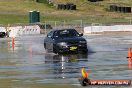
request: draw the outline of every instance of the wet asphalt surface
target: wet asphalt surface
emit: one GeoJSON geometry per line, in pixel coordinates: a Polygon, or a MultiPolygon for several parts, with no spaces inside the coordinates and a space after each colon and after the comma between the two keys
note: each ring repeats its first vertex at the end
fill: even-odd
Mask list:
{"type": "MultiPolygon", "coordinates": [[[[129,47],[132,47],[132,35],[108,35],[110,36],[104,35],[93,35],[83,36],[87,39],[88,45],[89,53],[84,55],[85,54],[75,54],[61,55],[57,55],[53,53],[49,53],[45,52],[45,50],[43,46],[44,35],[30,35],[26,36],[21,36],[15,39],[14,51],[12,48],[12,43],[11,38],[1,38],[0,41],[0,79],[9,80],[13,82],[22,82],[38,84],[38,83],[47,84],[45,83],[58,84],[63,84],[74,85],[78,88],[79,87],[81,87],[78,81],[78,78],[81,77],[81,67],[85,67],[85,70],[88,70],[90,79],[132,79],[132,67],[128,66],[127,55],[127,51],[129,47]]],[[[91,88],[101,88],[95,86],[91,88]]],[[[6,86],[9,83],[5,83],[6,86]]],[[[21,87],[16,87],[17,88],[23,88],[21,87]]],[[[114,88],[119,88],[117,87],[111,87],[114,88]]],[[[123,87],[118,87],[121,88],[125,88],[123,87]]],[[[15,87],[11,87],[11,88],[15,88],[15,87]]],[[[132,87],[128,87],[126,88],[130,88],[132,87]]]]}

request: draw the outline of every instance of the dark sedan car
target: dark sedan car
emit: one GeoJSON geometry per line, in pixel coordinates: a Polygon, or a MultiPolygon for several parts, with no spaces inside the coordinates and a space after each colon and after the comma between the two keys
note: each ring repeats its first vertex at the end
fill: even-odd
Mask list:
{"type": "Polygon", "coordinates": [[[44,40],[44,47],[48,52],[51,51],[55,53],[66,53],[73,52],[80,53],[78,52],[86,53],[88,52],[87,45],[87,44],[86,40],[82,37],[84,35],[79,33],[74,29],[63,29],[61,30],[56,30],[50,31],[47,35],[44,40]]]}

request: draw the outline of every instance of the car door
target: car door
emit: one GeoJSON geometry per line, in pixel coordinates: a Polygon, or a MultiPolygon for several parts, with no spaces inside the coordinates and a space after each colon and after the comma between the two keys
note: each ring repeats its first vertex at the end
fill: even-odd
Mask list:
{"type": "Polygon", "coordinates": [[[45,44],[47,50],[49,51],[53,51],[53,41],[54,43],[53,37],[54,31],[52,31],[48,33],[46,37],[45,42],[46,46],[45,44]]]}

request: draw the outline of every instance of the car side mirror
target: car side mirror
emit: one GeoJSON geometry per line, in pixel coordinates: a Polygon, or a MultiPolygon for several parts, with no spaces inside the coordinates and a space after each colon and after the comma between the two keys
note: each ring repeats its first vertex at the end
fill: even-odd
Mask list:
{"type": "Polygon", "coordinates": [[[79,36],[83,36],[83,33],[79,33],[79,36]]]}

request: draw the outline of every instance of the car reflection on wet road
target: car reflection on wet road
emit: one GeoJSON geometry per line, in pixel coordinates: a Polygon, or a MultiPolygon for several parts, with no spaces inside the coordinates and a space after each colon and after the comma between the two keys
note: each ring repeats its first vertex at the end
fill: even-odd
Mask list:
{"type": "Polygon", "coordinates": [[[74,54],[76,55],[52,55],[54,56],[45,55],[45,64],[49,64],[52,66],[48,66],[51,68],[49,68],[52,73],[50,73],[55,75],[55,78],[67,78],[65,79],[71,78],[69,79],[73,78],[77,78],[81,75],[77,74],[81,72],[80,71],[79,69],[81,68],[81,65],[78,65],[82,63],[77,63],[75,62],[88,61],[86,53],[85,55],[74,54]]]}
{"type": "Polygon", "coordinates": [[[86,70],[88,70],[90,79],[132,79],[132,69],[128,67],[127,58],[127,51],[128,47],[132,47],[132,37],[124,35],[124,36],[120,35],[110,36],[85,36],[86,40],[87,39],[89,50],[91,50],[95,53],[87,54],[77,54],[61,55],[57,55],[53,53],[46,53],[43,46],[44,35],[29,35],[31,36],[26,36],[15,38],[14,52],[12,46],[12,42],[10,38],[0,39],[0,80],[1,78],[0,84],[1,82],[0,88],[23,88],[20,86],[27,85],[29,86],[24,86],[24,88],[31,88],[35,86],[33,85],[37,85],[37,88],[43,88],[41,84],[45,84],[49,83],[56,84],[62,84],[75,85],[81,87],[79,84],[78,79],[81,75],[80,71],[81,67],[85,67],[86,70]]]}

